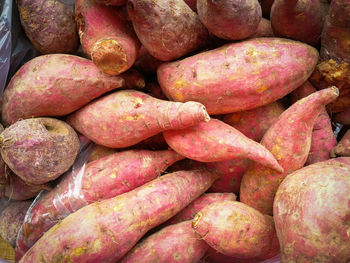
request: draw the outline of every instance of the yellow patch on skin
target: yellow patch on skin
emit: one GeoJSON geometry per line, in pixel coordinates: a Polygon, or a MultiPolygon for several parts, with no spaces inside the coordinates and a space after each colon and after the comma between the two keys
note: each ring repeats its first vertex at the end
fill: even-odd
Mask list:
{"type": "Polygon", "coordinates": [[[184,99],[182,93],[178,92],[174,94],[176,95],[174,96],[176,100],[178,100],[182,101],[184,99]]]}
{"type": "Polygon", "coordinates": [[[102,246],[101,241],[98,239],[96,239],[93,244],[93,248],[96,252],[97,251],[101,250],[102,246]]]}
{"type": "Polygon", "coordinates": [[[80,247],[82,248],[78,248],[74,249],[71,253],[71,256],[79,256],[83,254],[88,249],[86,248],[80,247]]]}
{"type": "Polygon", "coordinates": [[[150,166],[152,162],[152,158],[148,157],[144,157],[142,161],[143,161],[142,164],[142,168],[146,168],[150,166]]]}
{"type": "Polygon", "coordinates": [[[116,178],[116,173],[114,171],[111,175],[110,173],[110,177],[112,178],[116,178]]]}
{"type": "Polygon", "coordinates": [[[113,207],[113,211],[121,211],[124,207],[125,206],[121,203],[117,204],[117,205],[113,207]]]}
{"type": "Polygon", "coordinates": [[[281,154],[280,153],[281,148],[280,147],[278,144],[275,144],[272,149],[271,152],[275,157],[277,160],[281,160],[282,158],[281,154]]]}
{"type": "Polygon", "coordinates": [[[173,255],[174,260],[176,260],[176,261],[181,259],[181,255],[177,252],[176,251],[173,255]]]}
{"type": "Polygon", "coordinates": [[[261,93],[267,89],[269,88],[267,86],[263,86],[259,88],[256,90],[260,93],[261,93]]]}
{"type": "Polygon", "coordinates": [[[126,118],[124,118],[128,121],[130,121],[134,120],[133,116],[126,116],[126,118]]]}
{"type": "Polygon", "coordinates": [[[105,125],[101,128],[105,131],[107,130],[107,127],[105,125]]]}

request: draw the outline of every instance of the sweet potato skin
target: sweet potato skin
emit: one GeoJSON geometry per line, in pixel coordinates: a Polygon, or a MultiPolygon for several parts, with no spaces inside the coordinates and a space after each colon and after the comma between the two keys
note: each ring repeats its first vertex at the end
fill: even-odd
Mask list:
{"type": "Polygon", "coordinates": [[[287,176],[278,189],[274,204],[274,217],[277,233],[281,247],[282,262],[287,262],[291,261],[300,262],[348,262],[350,258],[349,228],[350,218],[349,202],[350,180],[349,176],[350,170],[350,157],[344,157],[329,160],[313,164],[305,167],[287,176]]]}
{"type": "Polygon", "coordinates": [[[94,145],[94,146],[91,152],[88,160],[87,163],[97,160],[109,155],[113,154],[117,152],[116,149],[106,147],[99,145],[94,145]]]}
{"type": "Polygon", "coordinates": [[[70,53],[74,51],[78,48],[78,37],[73,13],[71,9],[60,1],[54,0],[37,0],[33,1],[27,0],[16,0],[20,16],[21,23],[27,36],[36,49],[43,54],[56,53],[70,53]]]}
{"type": "Polygon", "coordinates": [[[274,36],[273,31],[272,29],[270,20],[263,18],[261,18],[260,22],[254,34],[249,37],[252,38],[268,37],[272,37],[274,36]]]}
{"type": "Polygon", "coordinates": [[[159,83],[166,96],[170,99],[176,101],[197,101],[205,105],[209,114],[223,114],[251,109],[268,104],[281,98],[305,82],[312,72],[318,60],[318,54],[317,50],[305,44],[286,39],[272,38],[255,38],[236,43],[228,44],[216,49],[200,53],[176,62],[164,63],[158,67],[157,74],[159,83]],[[287,65],[290,70],[285,70],[287,65]],[[300,59],[295,59],[296,55],[300,59]]]}
{"type": "Polygon", "coordinates": [[[117,197],[94,203],[78,210],[64,219],[58,224],[49,230],[24,256],[19,262],[30,262],[63,260],[78,262],[115,262],[124,256],[148,230],[166,221],[207,190],[215,179],[217,175],[204,170],[198,171],[182,171],[162,176],[134,190],[117,197]]]}
{"type": "Polygon", "coordinates": [[[347,131],[337,145],[333,148],[331,153],[332,157],[339,156],[350,156],[350,130],[347,130],[347,131]]]}

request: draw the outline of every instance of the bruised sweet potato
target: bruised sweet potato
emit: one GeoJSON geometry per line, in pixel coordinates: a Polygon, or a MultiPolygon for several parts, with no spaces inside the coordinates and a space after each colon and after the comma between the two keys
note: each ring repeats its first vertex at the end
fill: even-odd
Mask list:
{"type": "Polygon", "coordinates": [[[160,132],[170,129],[182,129],[196,124],[202,121],[208,121],[210,118],[202,104],[195,102],[180,103],[160,100],[138,91],[132,90],[124,90],[109,94],[92,102],[71,115],[67,120],[75,129],[91,140],[98,144],[113,148],[121,148],[133,145],[160,132]]]}
{"type": "Polygon", "coordinates": [[[162,61],[166,61],[173,60],[196,50],[200,47],[204,45],[208,37],[207,29],[203,26],[195,12],[182,0],[156,0],[152,1],[140,0],[128,0],[127,5],[128,13],[133,24],[134,29],[143,46],[147,49],[152,56],[162,61]]]}
{"type": "Polygon", "coordinates": [[[331,155],[332,157],[339,156],[350,156],[350,130],[347,130],[347,131],[339,142],[332,150],[331,155]]]}
{"type": "Polygon", "coordinates": [[[350,258],[349,226],[350,224],[350,209],[349,205],[350,201],[350,157],[343,157],[316,163],[305,167],[287,176],[278,189],[274,203],[274,217],[277,233],[281,248],[282,262],[349,262],[350,258]]]}
{"type": "Polygon", "coordinates": [[[222,114],[251,109],[268,104],[281,98],[305,82],[312,72],[318,60],[318,54],[317,50],[305,44],[290,40],[275,38],[257,38],[235,43],[228,44],[216,49],[208,51],[171,63],[164,63],[158,67],[157,73],[159,84],[168,98],[175,101],[197,101],[205,105],[209,114],[222,114]]]}
{"type": "Polygon", "coordinates": [[[125,194],[86,206],[65,218],[58,224],[45,233],[23,257],[19,262],[35,262],[44,261],[49,262],[60,260],[79,262],[115,262],[122,258],[141,238],[146,232],[169,219],[206,191],[218,175],[205,170],[195,170],[193,171],[181,171],[165,175],[154,180],[125,194]]]}
{"type": "Polygon", "coordinates": [[[4,130],[0,135],[1,155],[5,162],[12,171],[24,181],[33,184],[42,184],[55,179],[68,170],[74,162],[79,150],[79,140],[77,135],[73,128],[61,120],[50,118],[33,118],[16,122],[4,130]]]}
{"type": "Polygon", "coordinates": [[[74,51],[78,48],[78,36],[74,19],[74,15],[70,7],[64,4],[63,2],[55,0],[16,0],[19,12],[21,23],[27,36],[36,49],[43,54],[56,53],[70,53],[74,51]]]}
{"type": "Polygon", "coordinates": [[[272,215],[272,209],[274,197],[278,187],[285,177],[292,172],[299,169],[304,166],[310,150],[313,126],[316,119],[324,106],[337,98],[339,93],[337,88],[334,87],[316,92],[298,101],[285,111],[281,115],[277,121],[271,126],[262,139],[261,144],[267,148],[274,155],[278,162],[284,169],[283,173],[278,172],[262,166],[261,164],[255,163],[249,166],[243,177],[240,190],[240,201],[254,208],[263,213],[272,215]]]}
{"type": "Polygon", "coordinates": [[[350,109],[347,109],[347,110],[340,112],[334,115],[333,121],[334,120],[336,122],[340,123],[344,125],[350,125],[350,109]]]}

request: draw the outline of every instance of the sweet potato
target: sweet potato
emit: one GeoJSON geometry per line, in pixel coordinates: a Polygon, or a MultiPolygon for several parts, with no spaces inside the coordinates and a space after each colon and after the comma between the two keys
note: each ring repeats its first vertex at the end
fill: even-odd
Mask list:
{"type": "Polygon", "coordinates": [[[340,123],[344,125],[350,125],[350,109],[346,109],[348,110],[345,110],[334,115],[334,121],[340,123]]]}
{"type": "Polygon", "coordinates": [[[94,161],[109,155],[113,154],[117,152],[116,149],[106,147],[99,145],[94,145],[94,146],[91,152],[88,160],[87,163],[94,161]]]}
{"type": "Polygon", "coordinates": [[[128,20],[126,11],[124,7],[108,7],[103,4],[99,4],[92,0],[77,0],[75,4],[75,15],[81,44],[84,51],[92,60],[102,72],[111,75],[117,75],[129,69],[134,63],[136,59],[138,51],[141,45],[133,29],[131,24],[128,20]]]}
{"type": "Polygon", "coordinates": [[[56,53],[70,53],[74,51],[78,48],[78,36],[74,19],[74,15],[70,7],[60,1],[52,0],[17,0],[16,2],[18,7],[21,23],[27,36],[36,49],[43,54],[56,53]]]}
{"type": "Polygon", "coordinates": [[[30,201],[14,201],[7,205],[0,215],[0,235],[6,242],[10,243],[12,247],[15,247],[17,235],[22,224],[26,213],[28,209],[32,202],[30,201]]]}
{"type": "Polygon", "coordinates": [[[347,131],[339,142],[332,150],[331,155],[332,157],[341,156],[350,156],[350,130],[347,130],[347,131]]]}
{"type": "Polygon", "coordinates": [[[274,203],[274,218],[278,237],[281,247],[282,262],[349,262],[350,258],[349,226],[350,224],[350,209],[349,205],[350,201],[350,157],[343,157],[316,163],[305,167],[287,176],[278,189],[274,203]]]}
{"type": "Polygon", "coordinates": [[[305,82],[312,72],[318,60],[318,54],[317,50],[305,44],[290,40],[275,38],[257,38],[236,43],[228,44],[216,49],[197,54],[179,61],[168,63],[164,63],[158,67],[157,73],[159,84],[168,98],[175,101],[197,101],[205,105],[209,114],[222,114],[251,109],[268,104],[281,98],[305,82]]]}
{"type": "Polygon", "coordinates": [[[125,88],[130,89],[142,89],[146,88],[146,83],[144,78],[142,74],[141,74],[135,69],[132,68],[120,75],[119,76],[123,78],[125,82],[125,88]]]}
{"type": "Polygon", "coordinates": [[[138,91],[128,90],[123,90],[102,97],[87,105],[71,115],[67,120],[75,129],[94,142],[98,144],[113,148],[121,148],[133,145],[160,132],[170,129],[182,129],[196,124],[202,121],[208,121],[210,118],[202,104],[195,102],[180,103],[160,100],[138,91]]]}
{"type": "Polygon", "coordinates": [[[112,6],[122,6],[126,4],[127,0],[95,0],[96,3],[105,4],[103,5],[112,6]]]}
{"type": "Polygon", "coordinates": [[[53,227],[40,239],[35,244],[23,257],[19,262],[35,262],[44,261],[48,262],[60,260],[79,262],[116,262],[128,252],[147,231],[166,221],[180,211],[191,202],[207,190],[218,175],[204,170],[195,170],[193,171],[181,171],[162,176],[134,190],[119,196],[85,206],[64,219],[60,223],[53,227]]]}
{"type": "Polygon", "coordinates": [[[258,0],[247,0],[243,1],[239,0],[213,1],[209,0],[197,0],[197,11],[200,21],[203,23],[210,33],[220,38],[231,40],[239,40],[244,39],[254,34],[257,29],[262,16],[262,11],[258,0]]]}
{"type": "Polygon", "coordinates": [[[203,26],[195,12],[182,0],[173,0],[169,1],[161,0],[148,1],[144,0],[128,0],[127,5],[127,9],[135,31],[142,44],[149,52],[152,56],[162,61],[167,61],[176,59],[196,50],[200,47],[204,45],[208,37],[207,29],[203,26]]]}
{"type": "Polygon", "coordinates": [[[164,100],[168,100],[164,93],[163,92],[158,83],[154,82],[150,82],[152,83],[148,83],[147,88],[148,91],[149,89],[149,92],[153,97],[164,100]]]}
{"type": "Polygon", "coordinates": [[[270,20],[263,18],[262,17],[257,28],[254,34],[249,37],[251,38],[268,37],[273,37],[274,35],[272,29],[270,20]]]}
{"type": "Polygon", "coordinates": [[[5,162],[12,171],[24,181],[33,184],[42,184],[57,178],[69,169],[74,162],[79,150],[79,140],[75,131],[66,123],[60,120],[51,118],[33,118],[16,122],[4,130],[0,135],[1,155],[5,162]]]}
{"type": "Polygon", "coordinates": [[[20,119],[45,116],[64,116],[78,109],[90,101],[111,90],[122,87],[125,83],[121,76],[115,77],[104,75],[90,60],[76,56],[60,54],[53,54],[34,58],[21,67],[12,78],[4,92],[2,100],[2,119],[5,125],[9,125],[20,119]]]}
{"type": "Polygon", "coordinates": [[[168,145],[178,153],[188,158],[202,162],[215,162],[233,159],[241,159],[246,158],[260,163],[270,168],[281,172],[283,170],[270,152],[268,151],[258,143],[248,138],[234,128],[227,124],[216,119],[212,119],[208,122],[203,122],[185,129],[179,130],[169,130],[162,133],[168,145]]]}
{"type": "MultiPolygon", "coordinates": [[[[4,196],[7,182],[8,180],[8,176],[6,170],[6,165],[1,156],[0,157],[0,199],[4,196]]],[[[3,132],[4,129],[2,125],[0,123],[0,133],[3,132]]]]}
{"type": "Polygon", "coordinates": [[[206,206],[196,215],[192,222],[192,227],[201,237],[205,241],[212,247],[221,253],[229,256],[241,258],[252,258],[263,254],[271,249],[271,244],[274,237],[276,235],[273,220],[271,216],[264,215],[258,211],[242,203],[235,201],[219,201],[206,206]]]}
{"type": "Polygon", "coordinates": [[[281,115],[277,121],[271,126],[262,139],[261,144],[271,151],[280,164],[284,169],[283,173],[277,172],[256,163],[249,166],[242,179],[240,191],[240,201],[254,208],[263,213],[272,215],[272,207],[275,194],[279,185],[288,174],[303,167],[307,159],[310,150],[313,126],[316,119],[324,106],[335,99],[339,94],[337,88],[333,87],[331,88],[316,92],[298,101],[285,111],[281,115]]]}
{"type": "Polygon", "coordinates": [[[157,67],[163,62],[159,60],[152,56],[144,46],[141,46],[141,47],[139,50],[138,56],[134,64],[134,67],[144,74],[152,74],[156,73],[157,67]]]}
{"type": "Polygon", "coordinates": [[[191,221],[185,221],[183,222],[165,227],[159,231],[144,239],[128,252],[119,262],[122,263],[127,263],[142,262],[146,263],[161,262],[176,263],[181,262],[196,263],[203,257],[209,246],[196,235],[191,226],[191,221]]]}
{"type": "Polygon", "coordinates": [[[117,196],[134,189],[160,176],[164,170],[175,162],[184,158],[176,153],[168,150],[155,152],[144,150],[131,150],[112,154],[97,160],[88,163],[84,171],[76,170],[66,176],[55,188],[40,199],[32,209],[23,225],[18,241],[16,251],[16,257],[19,258],[48,230],[54,225],[67,216],[75,211],[88,204],[117,196]]]}
{"type": "Polygon", "coordinates": [[[137,144],[130,147],[128,148],[135,149],[139,149],[158,150],[165,150],[169,148],[164,138],[162,133],[159,133],[155,135],[144,140],[137,144]]]}

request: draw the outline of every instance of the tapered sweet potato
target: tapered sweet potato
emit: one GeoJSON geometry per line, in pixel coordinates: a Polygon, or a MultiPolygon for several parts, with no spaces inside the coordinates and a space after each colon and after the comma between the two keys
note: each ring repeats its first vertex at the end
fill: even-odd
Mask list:
{"type": "Polygon", "coordinates": [[[29,215],[23,225],[22,230],[19,236],[16,251],[16,258],[21,258],[26,251],[48,230],[54,225],[67,216],[80,208],[92,203],[117,196],[130,191],[160,176],[167,168],[175,162],[184,158],[175,152],[167,150],[163,151],[132,150],[112,154],[97,160],[88,163],[84,171],[78,170],[74,171],[66,176],[58,185],[39,200],[31,210],[29,215]]]}
{"type": "Polygon", "coordinates": [[[215,179],[217,175],[204,170],[196,170],[194,171],[182,171],[162,176],[134,190],[119,196],[95,203],[82,208],[65,218],[60,223],[53,227],[40,239],[35,244],[23,257],[20,262],[31,262],[63,260],[77,262],[116,262],[128,252],[147,231],[164,222],[180,211],[191,202],[207,190],[215,179]]]}
{"type": "Polygon", "coordinates": [[[173,0],[169,1],[161,0],[148,1],[144,0],[128,0],[127,5],[128,13],[133,24],[134,29],[143,46],[147,49],[152,56],[162,61],[166,61],[173,60],[194,51],[206,43],[208,36],[207,29],[203,26],[195,12],[182,0],[173,0]]]}
{"type": "Polygon", "coordinates": [[[268,104],[281,98],[305,82],[312,72],[318,60],[318,54],[315,48],[302,43],[290,40],[275,38],[258,38],[230,44],[222,47],[195,55],[176,62],[164,63],[158,67],[157,73],[159,84],[168,98],[175,101],[188,101],[192,100],[200,102],[205,105],[209,114],[222,114],[251,109],[268,104]]]}
{"type": "Polygon", "coordinates": [[[36,49],[43,54],[54,53],[70,53],[76,50],[79,42],[73,13],[70,7],[64,4],[63,2],[55,0],[17,0],[16,2],[18,7],[21,23],[27,36],[36,49]]]}
{"type": "Polygon", "coordinates": [[[274,197],[278,187],[285,177],[292,172],[301,168],[305,164],[310,150],[313,126],[316,119],[324,106],[328,103],[336,99],[339,94],[337,88],[334,87],[316,92],[298,101],[285,111],[281,115],[277,121],[271,126],[262,139],[261,144],[271,151],[280,164],[284,169],[283,174],[262,166],[261,164],[255,163],[249,167],[243,177],[240,190],[240,201],[254,208],[263,213],[272,215],[272,209],[274,197]]]}
{"type": "Polygon", "coordinates": [[[350,109],[348,109],[342,112],[340,112],[334,115],[334,121],[340,123],[344,125],[350,125],[350,109]]]}
{"type": "Polygon", "coordinates": [[[282,262],[349,262],[350,258],[349,226],[350,224],[350,209],[349,205],[350,201],[350,157],[344,157],[329,160],[313,164],[305,167],[287,176],[278,189],[274,203],[274,218],[278,237],[281,247],[282,262]]]}
{"type": "Polygon", "coordinates": [[[138,91],[128,90],[124,90],[107,95],[92,102],[71,115],[67,120],[75,129],[91,140],[98,144],[113,148],[121,148],[133,145],[160,132],[170,129],[182,129],[196,124],[202,121],[208,121],[210,118],[202,104],[196,102],[180,103],[160,100],[138,91]]]}
{"type": "Polygon", "coordinates": [[[124,7],[108,7],[103,4],[99,4],[92,0],[77,0],[75,4],[75,15],[81,44],[83,49],[102,72],[111,75],[117,75],[129,69],[134,63],[136,59],[138,51],[141,45],[133,29],[131,24],[128,20],[126,11],[124,7]]]}
{"type": "Polygon", "coordinates": [[[216,119],[212,119],[208,122],[202,122],[198,124],[182,130],[170,130],[163,132],[164,137],[168,145],[178,153],[188,158],[202,162],[215,162],[233,159],[241,159],[245,158],[253,160],[272,169],[282,172],[283,170],[271,153],[258,143],[248,138],[234,128],[227,124],[216,119]]]}
{"type": "Polygon", "coordinates": [[[145,263],[161,262],[176,263],[180,262],[197,263],[202,258],[209,247],[208,244],[199,238],[192,228],[191,221],[186,221],[165,227],[159,231],[148,237],[143,240],[127,253],[119,262],[124,263],[144,262],[145,263]]]}
{"type": "Polygon", "coordinates": [[[350,156],[350,130],[347,130],[347,131],[339,142],[332,150],[331,155],[332,157],[339,156],[350,156]]]}

